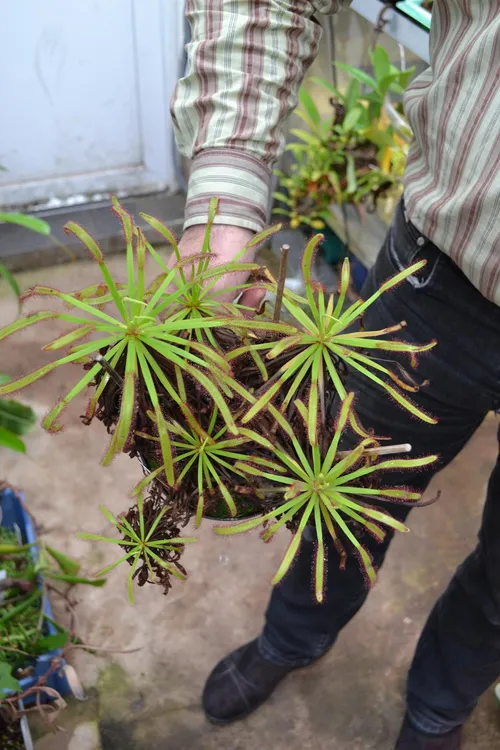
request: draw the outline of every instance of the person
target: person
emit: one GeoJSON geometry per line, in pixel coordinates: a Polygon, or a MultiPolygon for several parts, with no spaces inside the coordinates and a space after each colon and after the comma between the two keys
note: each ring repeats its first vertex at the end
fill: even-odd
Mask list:
{"type": "MultiPolygon", "coordinates": [[[[500,17],[498,0],[434,0],[430,48],[431,66],[410,85],[403,104],[415,136],[406,170],[404,198],[361,296],[368,297],[383,280],[419,258],[428,260],[424,270],[375,303],[364,318],[365,329],[380,329],[406,319],[408,338],[420,344],[436,337],[439,345],[421,359],[419,374],[430,383],[415,395],[416,404],[439,418],[435,426],[414,419],[371,384],[352,375],[348,390],[355,390],[360,421],[397,442],[410,442],[416,455],[439,454],[439,470],[460,452],[490,410],[500,409],[500,17]]],[[[321,34],[317,14],[340,11],[350,0],[187,0],[187,13],[192,29],[187,75],[179,82],[171,105],[178,146],[192,161],[181,250],[185,256],[199,252],[211,196],[222,199],[212,242],[220,262],[229,259],[265,224],[272,166],[284,144],[283,123],[296,104],[301,80],[317,52],[321,34]]],[[[406,714],[396,750],[458,750],[464,725],[479,697],[500,675],[500,464],[498,460],[490,478],[477,547],[461,564],[431,612],[419,642],[408,677],[406,714]]],[[[306,540],[290,573],[272,593],[262,634],[226,657],[214,668],[204,688],[203,705],[209,720],[223,723],[244,717],[261,705],[289,672],[315,661],[333,646],[340,631],[360,609],[368,593],[356,559],[352,555],[345,570],[339,571],[336,549],[330,547],[326,599],[320,606],[314,600],[310,580],[314,544],[306,540]]],[[[367,541],[376,567],[380,569],[392,537],[390,533],[383,544],[367,541]]],[[[432,466],[404,481],[423,491],[437,469],[432,466]]],[[[392,507],[391,511],[402,521],[409,509],[392,507]]]]}

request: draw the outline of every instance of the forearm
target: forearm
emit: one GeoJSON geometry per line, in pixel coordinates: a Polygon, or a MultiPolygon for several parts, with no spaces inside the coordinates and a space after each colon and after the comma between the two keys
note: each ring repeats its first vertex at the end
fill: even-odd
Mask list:
{"type": "Polygon", "coordinates": [[[215,195],[221,198],[218,222],[259,231],[265,223],[272,167],[284,143],[283,131],[284,121],[296,104],[298,91],[305,72],[316,54],[321,34],[320,28],[312,16],[318,10],[334,10],[349,0],[229,0],[188,0],[187,11],[192,27],[192,42],[190,46],[187,76],[179,82],[172,101],[172,112],[178,145],[183,154],[193,159],[186,213],[186,227],[206,222],[209,199],[215,195]]]}

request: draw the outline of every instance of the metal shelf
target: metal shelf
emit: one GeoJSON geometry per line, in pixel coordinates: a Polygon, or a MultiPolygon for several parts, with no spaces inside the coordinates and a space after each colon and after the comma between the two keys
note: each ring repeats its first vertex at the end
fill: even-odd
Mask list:
{"type": "MultiPolygon", "coordinates": [[[[386,13],[387,22],[384,28],[384,32],[395,40],[411,51],[426,62],[430,63],[429,50],[429,32],[409,18],[395,10],[389,9],[386,13]]],[[[352,0],[351,9],[372,23],[376,25],[380,12],[385,5],[379,0],[352,0]]]]}

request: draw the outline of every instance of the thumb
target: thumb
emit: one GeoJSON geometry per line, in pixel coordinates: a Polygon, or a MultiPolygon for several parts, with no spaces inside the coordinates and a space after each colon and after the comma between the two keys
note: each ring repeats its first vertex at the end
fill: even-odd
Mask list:
{"type": "MultiPolygon", "coordinates": [[[[217,224],[212,227],[211,238],[211,244],[212,256],[209,265],[213,267],[226,264],[234,259],[239,252],[247,245],[255,234],[250,230],[228,225],[217,224]]],[[[195,225],[186,230],[179,244],[179,251],[182,259],[199,255],[202,248],[206,230],[206,225],[195,225]]],[[[220,291],[227,287],[233,287],[243,284],[247,281],[248,275],[242,272],[232,272],[221,277],[214,286],[213,291],[220,291]]],[[[227,294],[222,294],[217,298],[222,302],[231,302],[238,294],[237,290],[228,290],[227,294]]],[[[239,260],[239,262],[253,262],[255,255],[255,250],[251,247],[239,260]]],[[[170,259],[170,266],[175,265],[175,257],[170,259]]],[[[246,290],[245,295],[249,292],[255,290],[246,290]]]]}

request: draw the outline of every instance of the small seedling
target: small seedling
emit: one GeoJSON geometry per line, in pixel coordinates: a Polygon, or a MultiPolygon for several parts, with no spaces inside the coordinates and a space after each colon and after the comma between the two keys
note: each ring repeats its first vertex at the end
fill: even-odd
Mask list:
{"type": "Polygon", "coordinates": [[[122,535],[122,540],[90,533],[78,533],[79,538],[91,541],[101,541],[117,545],[125,550],[125,555],[97,573],[95,578],[100,579],[122,563],[127,561],[131,566],[127,586],[130,604],[134,604],[133,581],[137,576],[141,585],[147,582],[160,582],[168,590],[169,584],[165,578],[165,572],[181,580],[185,580],[186,574],[177,562],[171,562],[172,558],[177,560],[185,545],[197,541],[192,537],[173,537],[165,536],[165,528],[162,528],[168,508],[164,507],[155,515],[151,514],[154,509],[150,500],[144,501],[141,495],[137,500],[137,511],[129,512],[128,517],[123,514],[117,518],[102,505],[101,511],[104,516],[122,535]],[[144,513],[145,507],[147,512],[146,519],[144,513]]]}

